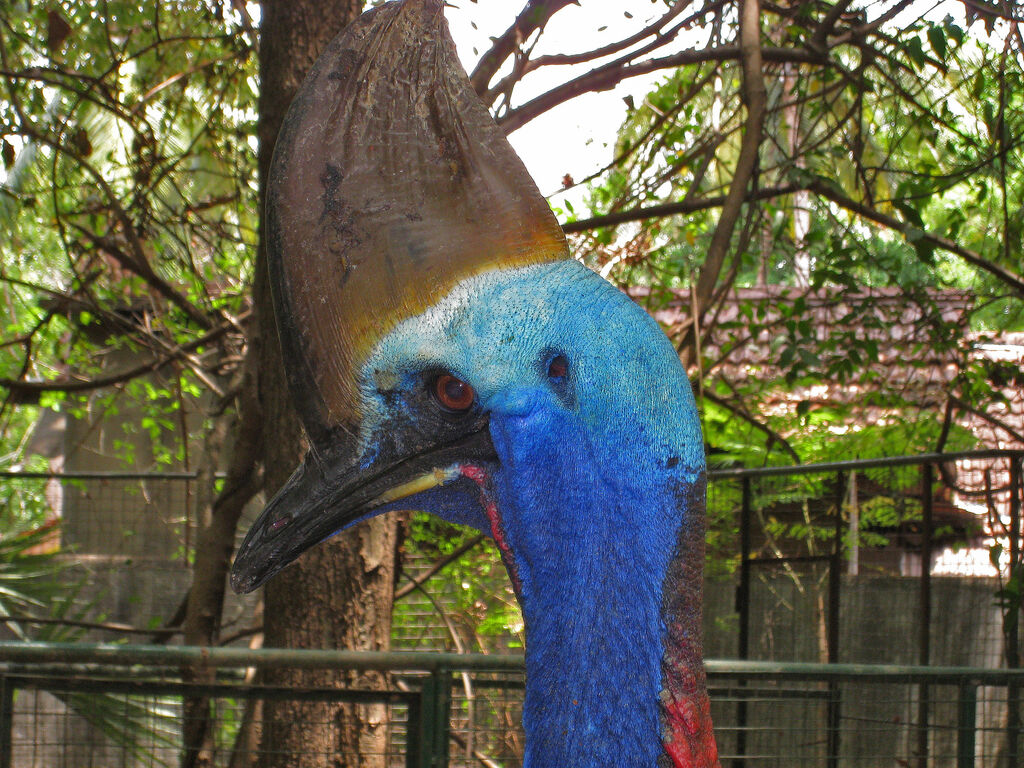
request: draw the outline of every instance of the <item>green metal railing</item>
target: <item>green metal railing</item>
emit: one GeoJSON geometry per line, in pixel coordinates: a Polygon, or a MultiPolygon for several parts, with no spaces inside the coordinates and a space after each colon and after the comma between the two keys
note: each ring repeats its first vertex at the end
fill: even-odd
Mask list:
{"type": "MultiPolygon", "coordinates": [[[[375,653],[332,651],[28,643],[0,642],[0,768],[15,768],[14,753],[32,730],[24,708],[16,707],[16,694],[25,691],[49,691],[65,697],[70,692],[178,700],[195,696],[235,700],[286,698],[295,700],[385,704],[394,715],[401,733],[396,750],[383,759],[387,766],[434,768],[451,765],[514,765],[514,755],[493,760],[477,750],[474,758],[452,754],[451,745],[466,746],[453,723],[462,674],[487,678],[482,685],[522,692],[523,657],[407,652],[375,653]],[[388,672],[389,685],[383,690],[348,688],[288,688],[245,683],[239,672],[248,668],[388,672]],[[183,670],[218,670],[215,682],[200,684],[186,682],[183,670]]],[[[1021,723],[1005,717],[1024,685],[1024,670],[908,667],[852,664],[813,664],[710,660],[707,665],[723,766],[819,765],[877,765],[880,757],[920,767],[935,766],[1021,765],[1021,757],[1006,746],[1020,743],[1021,723]],[[933,716],[928,723],[900,722],[886,714],[895,704],[912,713],[921,696],[932,697],[933,716]],[[747,720],[741,725],[728,715],[738,700],[748,703],[747,720]],[[906,749],[898,754],[867,754],[864,743],[891,750],[906,749]],[[925,754],[916,751],[922,726],[932,746],[925,754]],[[980,743],[998,738],[1000,757],[980,743]],[[745,736],[742,753],[736,750],[739,735],[745,736]]],[[[139,751],[125,750],[124,766],[176,763],[175,743],[169,744],[163,760],[146,761],[139,751]]]]}

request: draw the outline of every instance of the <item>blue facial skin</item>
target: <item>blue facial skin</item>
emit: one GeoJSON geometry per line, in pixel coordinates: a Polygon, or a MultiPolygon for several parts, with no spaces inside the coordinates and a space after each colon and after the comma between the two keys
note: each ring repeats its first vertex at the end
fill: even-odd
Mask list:
{"type": "MultiPolygon", "coordinates": [[[[423,371],[447,370],[475,388],[480,408],[490,415],[489,430],[499,461],[486,469],[485,499],[495,502],[507,551],[506,561],[518,586],[526,627],[527,690],[524,711],[528,768],[613,765],[654,767],[663,751],[658,702],[664,685],[662,661],[665,631],[662,588],[671,559],[679,554],[680,528],[702,541],[703,511],[683,508],[681,490],[701,484],[704,470],[702,439],[690,384],[674,350],[656,323],[627,297],[575,261],[489,272],[466,280],[434,308],[401,324],[380,343],[363,371],[364,456],[372,457],[374,434],[385,428],[402,388],[422,387],[423,371]],[[568,361],[567,375],[551,378],[549,364],[559,354],[568,361]]],[[[480,489],[467,481],[460,481],[395,503],[387,508],[422,509],[491,533],[491,523],[483,511],[480,489]]]]}

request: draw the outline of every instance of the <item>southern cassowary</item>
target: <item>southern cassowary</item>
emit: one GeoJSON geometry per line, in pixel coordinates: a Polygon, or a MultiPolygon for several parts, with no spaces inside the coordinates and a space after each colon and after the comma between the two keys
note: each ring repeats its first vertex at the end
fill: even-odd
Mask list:
{"type": "Polygon", "coordinates": [[[233,587],[252,591],[311,546],[362,519],[396,509],[422,509],[493,535],[519,597],[526,625],[525,765],[534,768],[609,766],[714,766],[717,762],[701,655],[701,589],[705,474],[702,438],[690,384],[674,350],[655,322],[626,296],[570,257],[557,221],[501,132],[471,89],[443,20],[441,0],[405,0],[367,12],[329,45],[306,79],[285,120],[276,148],[268,196],[269,258],[280,334],[290,385],[311,444],[309,455],[250,530],[233,564],[233,587]]]}

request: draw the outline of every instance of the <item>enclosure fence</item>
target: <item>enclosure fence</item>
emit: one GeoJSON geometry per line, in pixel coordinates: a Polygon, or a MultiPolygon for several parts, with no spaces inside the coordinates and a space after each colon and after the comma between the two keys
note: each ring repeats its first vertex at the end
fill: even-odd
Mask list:
{"type": "MultiPolygon", "coordinates": [[[[322,703],[327,707],[320,723],[292,723],[290,727],[338,728],[328,710],[344,703],[383,706],[385,736],[379,754],[340,755],[332,749],[289,757],[296,763],[400,767],[519,766],[523,745],[518,723],[523,679],[523,657],[440,653],[396,652],[388,653],[0,642],[0,768],[37,768],[66,765],[135,768],[181,764],[184,701],[203,699],[214,731],[208,754],[211,766],[245,765],[238,752],[258,750],[249,728],[260,729],[259,706],[278,699],[322,703]],[[387,684],[378,689],[347,687],[278,687],[260,682],[264,672],[285,669],[371,670],[384,673],[387,684]],[[213,672],[208,682],[193,683],[183,670],[213,672]]],[[[724,766],[914,766],[921,768],[1022,765],[1012,745],[1020,743],[1021,725],[1005,719],[1009,699],[1020,696],[1024,671],[726,661],[707,662],[718,744],[724,766]],[[736,703],[744,702],[758,726],[737,724],[734,714],[736,703]],[[913,717],[921,700],[929,701],[932,715],[926,725],[913,717]],[[926,755],[917,751],[923,737],[930,746],[926,755]]]]}
{"type": "MultiPolygon", "coordinates": [[[[986,451],[760,469],[713,469],[709,474],[708,513],[721,538],[708,546],[730,565],[716,573],[713,558],[705,587],[705,646],[709,659],[739,657],[739,662],[709,661],[714,717],[724,766],[910,766],[920,768],[972,765],[1017,768],[1023,765],[1019,674],[1022,612],[1011,587],[1024,583],[1021,546],[1022,460],[1021,451],[986,451]],[[942,553],[959,554],[988,545],[1003,567],[1001,577],[940,576],[935,566],[942,553]]],[[[194,650],[121,646],[121,652],[86,645],[52,646],[29,659],[3,644],[0,713],[0,768],[181,765],[182,735],[197,701],[211,724],[211,764],[236,767],[268,714],[286,703],[327,732],[336,727],[342,703],[381,723],[371,749],[341,758],[329,738],[310,764],[337,762],[381,768],[400,765],[517,766],[521,758],[522,662],[502,656],[375,657],[259,655],[233,648],[207,652],[212,675],[198,681],[175,666],[195,667],[194,650]],[[342,683],[331,687],[272,685],[272,671],[300,667],[353,671],[376,670],[385,685],[375,692],[342,683]]],[[[154,617],[170,617],[188,588],[199,490],[195,474],[93,473],[0,473],[0,515],[54,527],[38,546],[70,564],[86,598],[102,609],[107,621],[140,628],[129,637],[151,642],[142,631],[154,617]]],[[[417,645],[446,649],[448,628],[425,607],[417,645]]],[[[233,599],[223,621],[226,635],[249,628],[253,607],[233,599]]],[[[81,641],[98,639],[92,629],[76,635],[81,641]]]]}

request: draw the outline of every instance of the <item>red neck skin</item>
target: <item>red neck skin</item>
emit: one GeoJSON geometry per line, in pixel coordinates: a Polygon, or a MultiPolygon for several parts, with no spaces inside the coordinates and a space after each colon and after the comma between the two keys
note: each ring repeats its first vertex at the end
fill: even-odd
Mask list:
{"type": "Polygon", "coordinates": [[[668,761],[662,759],[660,768],[719,768],[718,753],[713,731],[702,653],[702,609],[704,542],[703,510],[704,506],[704,486],[703,482],[679,490],[682,509],[700,510],[701,524],[680,528],[675,554],[665,576],[661,610],[665,631],[663,641],[661,702],[662,740],[668,761]]]}
{"type": "Polygon", "coordinates": [[[696,668],[685,663],[671,669],[672,664],[667,659],[671,652],[666,652],[665,675],[661,701],[664,748],[673,768],[719,768],[718,753],[710,713],[710,702],[706,691],[703,667],[698,659],[696,668]]]}

